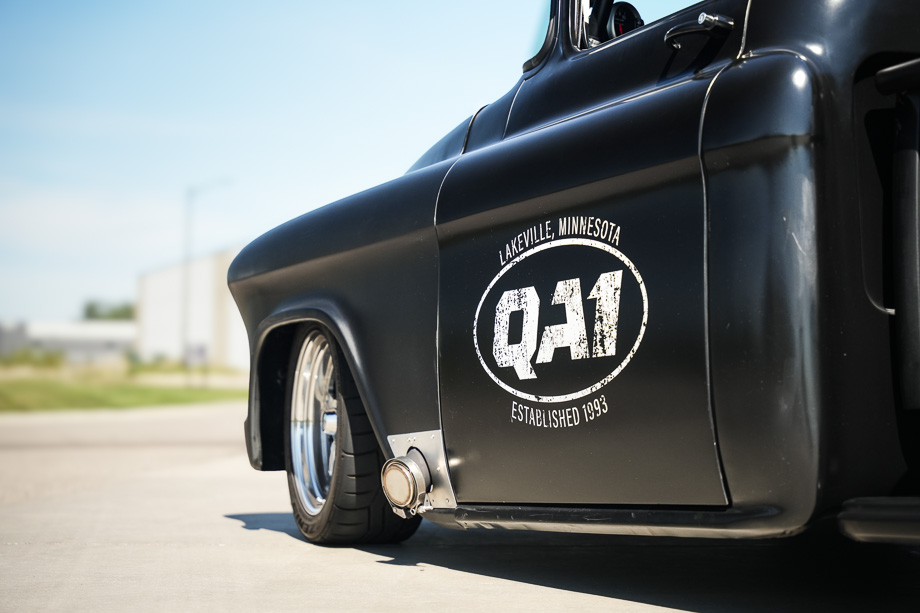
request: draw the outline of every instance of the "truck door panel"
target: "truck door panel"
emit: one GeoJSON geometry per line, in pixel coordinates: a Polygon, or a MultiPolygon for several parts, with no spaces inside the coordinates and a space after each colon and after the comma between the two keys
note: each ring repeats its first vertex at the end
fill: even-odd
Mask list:
{"type": "Polygon", "coordinates": [[[522,84],[512,107],[504,141],[463,155],[444,180],[435,215],[440,249],[439,366],[442,425],[455,492],[460,503],[682,505],[727,505],[713,431],[707,365],[706,276],[706,217],[698,144],[701,113],[712,77],[740,50],[740,35],[718,41],[692,40],[682,55],[665,46],[662,33],[671,25],[697,15],[700,9],[731,10],[741,29],[744,2],[710,2],[587,52],[561,48],[537,74],[522,84]]]}

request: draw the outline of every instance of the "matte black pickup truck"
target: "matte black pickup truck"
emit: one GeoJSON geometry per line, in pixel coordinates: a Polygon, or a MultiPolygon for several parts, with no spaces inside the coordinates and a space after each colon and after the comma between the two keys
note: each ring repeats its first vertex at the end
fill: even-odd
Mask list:
{"type": "Polygon", "coordinates": [[[845,535],[864,541],[920,543],[920,161],[920,2],[900,0],[706,0],[646,25],[641,2],[551,0],[544,44],[506,95],[481,109],[430,149],[403,177],[292,220],[252,242],[234,261],[228,278],[252,343],[251,392],[244,436],[254,469],[287,471],[294,514],[306,538],[318,542],[398,541],[412,535],[421,517],[448,526],[716,537],[766,537],[792,535],[823,518],[837,518],[845,535]]]}

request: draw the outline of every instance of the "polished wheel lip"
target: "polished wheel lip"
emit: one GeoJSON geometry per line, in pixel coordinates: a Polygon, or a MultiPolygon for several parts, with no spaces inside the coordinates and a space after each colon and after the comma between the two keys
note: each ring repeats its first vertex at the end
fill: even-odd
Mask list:
{"type": "Polygon", "coordinates": [[[323,508],[330,489],[337,451],[337,419],[338,397],[332,348],[326,337],[319,330],[312,330],[302,344],[294,375],[290,417],[290,438],[292,475],[298,499],[308,514],[317,516],[323,508]]]}

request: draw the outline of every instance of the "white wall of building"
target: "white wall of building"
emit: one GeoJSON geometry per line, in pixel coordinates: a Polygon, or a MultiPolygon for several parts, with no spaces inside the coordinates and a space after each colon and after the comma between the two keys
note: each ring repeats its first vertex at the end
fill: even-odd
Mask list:
{"type": "Polygon", "coordinates": [[[188,265],[188,296],[185,292],[185,266],[181,264],[142,275],[139,281],[136,316],[138,327],[137,348],[139,357],[144,361],[163,359],[180,363],[184,358],[183,337],[187,334],[188,355],[193,364],[226,367],[244,371],[249,369],[249,352],[248,341],[244,326],[226,283],[227,271],[238,250],[231,250],[195,259],[188,265]],[[187,318],[187,333],[183,333],[183,318],[187,318]]]}
{"type": "Polygon", "coordinates": [[[134,347],[137,331],[136,322],[128,321],[89,320],[73,322],[26,322],[13,325],[0,324],[0,353],[7,354],[26,349],[41,353],[62,354],[67,363],[75,365],[100,365],[123,364],[128,352],[134,347]]]}

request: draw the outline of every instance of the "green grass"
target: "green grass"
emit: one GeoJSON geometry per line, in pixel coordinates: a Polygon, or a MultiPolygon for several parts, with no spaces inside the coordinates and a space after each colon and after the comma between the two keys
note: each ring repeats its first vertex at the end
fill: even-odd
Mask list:
{"type": "Polygon", "coordinates": [[[186,367],[181,362],[161,361],[142,363],[139,362],[130,364],[129,373],[132,375],[155,374],[184,374],[188,373],[197,374],[233,374],[239,372],[226,368],[211,366],[186,367]]]}
{"type": "Polygon", "coordinates": [[[204,388],[162,387],[139,385],[123,382],[99,382],[83,383],[63,381],[47,378],[24,378],[0,380],[0,412],[85,408],[118,408],[206,402],[230,399],[246,399],[247,390],[208,389],[204,388]]]}

